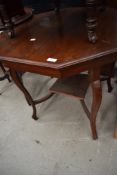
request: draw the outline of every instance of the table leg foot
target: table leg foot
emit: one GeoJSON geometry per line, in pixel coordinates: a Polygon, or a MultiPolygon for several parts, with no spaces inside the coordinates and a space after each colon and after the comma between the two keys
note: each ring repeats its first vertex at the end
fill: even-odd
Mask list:
{"type": "Polygon", "coordinates": [[[33,112],[32,118],[35,120],[38,120],[38,118],[36,114],[36,112],[33,112]]]}
{"type": "Polygon", "coordinates": [[[93,139],[97,139],[96,123],[96,119],[98,111],[100,107],[102,98],[102,91],[100,79],[100,70],[96,69],[95,70],[91,70],[90,73],[91,82],[92,92],[93,97],[92,102],[91,112],[90,117],[90,122],[92,133],[93,139]]]}

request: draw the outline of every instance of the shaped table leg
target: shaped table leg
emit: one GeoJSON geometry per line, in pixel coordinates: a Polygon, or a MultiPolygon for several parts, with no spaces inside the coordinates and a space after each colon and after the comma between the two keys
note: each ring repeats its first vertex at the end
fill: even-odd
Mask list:
{"type": "Polygon", "coordinates": [[[36,115],[36,109],[35,105],[31,96],[24,86],[22,82],[21,78],[15,70],[11,69],[10,68],[10,73],[13,80],[20,90],[22,91],[28,102],[32,107],[33,109],[33,113],[32,118],[36,120],[38,119],[36,115]]]}
{"type": "Polygon", "coordinates": [[[97,139],[96,123],[96,119],[98,111],[100,107],[102,98],[102,91],[100,79],[100,70],[98,69],[94,69],[96,70],[91,70],[90,73],[90,78],[92,90],[92,97],[93,95],[92,104],[90,118],[90,122],[92,133],[93,139],[97,139]]]}
{"type": "Polygon", "coordinates": [[[11,69],[10,68],[10,73],[13,80],[17,86],[23,93],[29,105],[31,105],[33,109],[33,113],[32,118],[35,120],[39,119],[38,118],[36,112],[36,106],[35,105],[45,101],[46,100],[50,98],[53,94],[54,93],[50,93],[44,97],[38,100],[33,100],[33,99],[29,93],[24,86],[22,81],[21,78],[21,77],[15,70],[11,69]]]}

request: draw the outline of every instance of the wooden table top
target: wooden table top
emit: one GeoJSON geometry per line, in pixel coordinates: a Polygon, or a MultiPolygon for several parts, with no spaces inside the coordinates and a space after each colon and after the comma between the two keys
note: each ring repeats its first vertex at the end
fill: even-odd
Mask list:
{"type": "Polygon", "coordinates": [[[98,27],[97,28],[98,40],[96,44],[90,44],[87,38],[87,33],[85,23],[85,9],[72,8],[68,8],[60,11],[60,15],[56,15],[54,11],[36,15],[29,21],[16,28],[16,37],[10,40],[5,33],[0,34],[0,58],[6,65],[11,66],[19,70],[27,71],[36,72],[46,75],[53,75],[57,77],[61,77],[63,73],[66,77],[65,71],[68,70],[67,74],[71,75],[73,71],[70,69],[74,69],[74,75],[78,71],[83,71],[89,69],[93,66],[96,66],[97,63],[101,65],[106,62],[108,63],[117,59],[116,54],[117,56],[117,12],[113,9],[109,9],[104,12],[99,13],[98,27]],[[107,56],[111,56],[108,60],[107,56]],[[77,69],[79,65],[79,70],[77,69]]]}

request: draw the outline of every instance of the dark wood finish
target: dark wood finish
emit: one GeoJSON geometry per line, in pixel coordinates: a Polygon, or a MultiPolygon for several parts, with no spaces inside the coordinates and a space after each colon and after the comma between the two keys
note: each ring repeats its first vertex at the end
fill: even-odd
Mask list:
{"type": "Polygon", "coordinates": [[[51,12],[45,14],[37,15],[31,21],[27,21],[26,26],[25,24],[16,28],[17,34],[17,38],[13,39],[14,40],[9,40],[5,37],[4,33],[1,34],[1,38],[0,42],[1,46],[0,53],[0,58],[12,66],[12,62],[17,64],[15,66],[17,69],[25,71],[26,68],[29,71],[33,70],[36,74],[39,68],[41,73],[47,75],[48,75],[50,71],[50,75],[58,77],[67,76],[74,74],[81,71],[87,70],[87,66],[88,67],[92,68],[92,64],[97,67],[97,64],[95,64],[95,60],[101,65],[105,65],[105,60],[108,65],[116,60],[116,20],[115,22],[116,15],[116,11],[110,9],[104,13],[100,13],[99,21],[101,25],[99,25],[98,29],[98,33],[101,38],[96,45],[90,45],[86,38],[85,27],[83,24],[84,15],[83,17],[83,11],[78,9],[66,9],[61,11],[61,21],[57,19],[55,14],[51,12]],[[48,62],[47,59],[49,57],[57,58],[57,63],[48,62]],[[34,37],[36,40],[32,42],[29,40],[34,37]],[[112,27],[109,27],[107,31],[108,23],[110,23],[112,27]],[[76,64],[80,65],[80,69],[77,68],[76,64]],[[107,59],[107,55],[113,58],[107,59]],[[108,21],[103,19],[107,16],[108,21]],[[71,24],[68,23],[69,19],[71,22],[71,24]],[[86,60],[87,64],[83,65],[86,60]],[[66,75],[66,70],[68,71],[66,75]],[[79,20],[79,23],[76,21],[79,20]],[[94,57],[95,59],[91,59],[94,57]]]}
{"type": "Polygon", "coordinates": [[[35,102],[30,95],[23,86],[22,82],[19,78],[17,74],[18,71],[22,71],[27,72],[27,71],[60,78],[63,77],[68,77],[80,73],[80,72],[88,70],[89,74],[90,82],[92,89],[93,95],[91,111],[90,113],[82,101],[85,111],[90,119],[91,126],[93,138],[96,139],[97,137],[96,124],[96,117],[101,103],[102,93],[100,80],[101,71],[105,65],[113,64],[117,59],[117,12],[113,9],[108,9],[104,12],[98,14],[99,18],[99,24],[97,32],[99,38],[98,42],[94,45],[90,44],[87,39],[86,34],[84,23],[84,16],[85,12],[84,9],[74,8],[63,9],[59,15],[59,16],[52,12],[41,14],[34,17],[33,20],[29,21],[25,24],[16,28],[17,38],[10,40],[6,38],[4,33],[1,34],[0,45],[0,59],[6,66],[10,68],[12,77],[16,84],[21,89],[25,96],[28,102],[33,108],[33,118],[37,119],[36,113],[35,102]],[[54,63],[48,61],[49,57],[57,59],[54,63]],[[35,38],[35,41],[30,41],[31,38],[35,38]]]}

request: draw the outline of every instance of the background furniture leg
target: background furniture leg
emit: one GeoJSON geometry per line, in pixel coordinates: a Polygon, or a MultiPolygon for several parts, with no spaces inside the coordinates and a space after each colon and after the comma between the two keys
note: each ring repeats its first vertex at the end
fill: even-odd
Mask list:
{"type": "Polygon", "coordinates": [[[113,89],[111,82],[112,77],[114,77],[114,72],[115,62],[114,62],[112,63],[111,63],[107,65],[102,67],[101,70],[101,74],[102,78],[101,76],[101,81],[105,81],[106,80],[107,81],[108,91],[109,92],[111,92],[113,89]]]}
{"type": "Polygon", "coordinates": [[[86,0],[87,12],[87,22],[88,34],[88,38],[91,43],[95,43],[97,39],[96,30],[97,23],[96,12],[96,7],[97,3],[96,5],[96,0],[86,0]]]}
{"type": "Polygon", "coordinates": [[[111,64],[110,67],[109,74],[107,79],[108,91],[109,92],[110,92],[114,89],[113,88],[111,84],[111,79],[114,75],[114,72],[115,62],[111,64]]]}
{"type": "Polygon", "coordinates": [[[0,66],[4,74],[4,76],[2,77],[0,77],[0,81],[5,80],[3,79],[7,79],[10,83],[11,82],[8,72],[6,71],[2,63],[0,61],[0,66]]]}
{"type": "Polygon", "coordinates": [[[4,4],[1,2],[0,3],[0,8],[1,18],[5,26],[6,31],[7,29],[8,36],[12,38],[13,36],[14,38],[14,30],[12,22],[10,18],[7,13],[7,11],[4,4]],[[4,20],[3,21],[3,19],[4,19],[4,20]]]}

